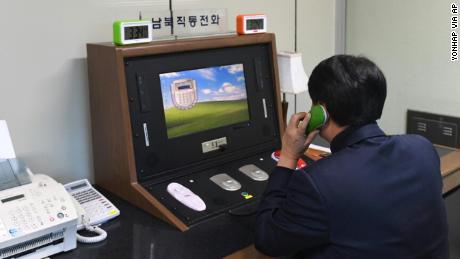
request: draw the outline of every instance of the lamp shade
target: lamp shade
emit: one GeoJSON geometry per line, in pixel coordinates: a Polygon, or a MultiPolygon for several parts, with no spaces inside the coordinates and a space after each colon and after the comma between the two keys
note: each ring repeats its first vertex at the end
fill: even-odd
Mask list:
{"type": "Polygon", "coordinates": [[[282,51],[277,54],[278,62],[279,74],[281,90],[283,93],[298,94],[308,90],[307,82],[308,84],[308,78],[305,72],[302,61],[302,57],[301,53],[290,52],[282,51]]]}

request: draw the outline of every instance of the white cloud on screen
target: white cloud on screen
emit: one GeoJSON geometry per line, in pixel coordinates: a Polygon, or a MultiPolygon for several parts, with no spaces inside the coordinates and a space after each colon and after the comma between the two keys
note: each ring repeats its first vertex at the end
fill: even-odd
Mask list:
{"type": "Polygon", "coordinates": [[[225,69],[229,72],[227,73],[234,74],[240,72],[244,71],[243,70],[243,64],[233,64],[235,65],[222,66],[221,68],[225,69]]]}
{"type": "Polygon", "coordinates": [[[231,83],[226,82],[222,84],[222,86],[218,89],[219,93],[229,93],[227,94],[237,93],[241,91],[241,89],[231,84],[231,83]]]}
{"type": "Polygon", "coordinates": [[[209,88],[205,88],[201,90],[201,93],[205,95],[199,100],[203,102],[210,101],[225,101],[236,100],[247,99],[246,92],[243,86],[235,86],[228,82],[224,82],[218,90],[213,90],[209,88]]]}
{"type": "Polygon", "coordinates": [[[203,77],[209,80],[216,81],[215,74],[213,69],[202,69],[198,70],[198,73],[203,77]]]}
{"type": "Polygon", "coordinates": [[[212,93],[212,90],[208,88],[204,89],[201,90],[203,94],[208,95],[212,93]]]}
{"type": "Polygon", "coordinates": [[[222,85],[217,91],[213,91],[212,94],[212,100],[218,101],[235,100],[247,99],[246,93],[244,89],[238,86],[233,85],[230,83],[226,82],[222,84],[222,85]]]}
{"type": "Polygon", "coordinates": [[[180,73],[176,72],[173,72],[169,73],[161,74],[161,77],[170,78],[180,77],[181,75],[180,73]]]}

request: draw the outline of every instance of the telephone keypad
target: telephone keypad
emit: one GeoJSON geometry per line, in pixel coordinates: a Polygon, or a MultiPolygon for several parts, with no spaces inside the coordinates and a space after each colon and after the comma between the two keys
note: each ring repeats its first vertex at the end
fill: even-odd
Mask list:
{"type": "Polygon", "coordinates": [[[80,180],[75,182],[64,185],[67,190],[75,199],[81,206],[85,213],[88,217],[90,221],[89,223],[90,225],[99,224],[119,215],[119,211],[116,207],[94,188],[91,185],[87,180],[80,180]]]}
{"type": "Polygon", "coordinates": [[[99,199],[101,196],[92,189],[87,189],[80,192],[74,193],[72,194],[75,199],[81,204],[82,204],[95,200],[99,199]]]}

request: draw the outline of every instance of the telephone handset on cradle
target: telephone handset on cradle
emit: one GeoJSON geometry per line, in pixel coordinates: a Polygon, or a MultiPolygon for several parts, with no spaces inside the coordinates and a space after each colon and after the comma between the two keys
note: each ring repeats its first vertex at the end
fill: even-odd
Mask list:
{"type": "Polygon", "coordinates": [[[308,124],[305,132],[307,135],[313,131],[317,129],[319,129],[326,123],[328,119],[328,115],[326,109],[321,105],[314,105],[311,109],[309,113],[310,113],[310,120],[308,124]]]}
{"type": "Polygon", "coordinates": [[[69,183],[63,186],[71,196],[78,214],[78,222],[77,229],[80,230],[85,229],[88,231],[98,234],[98,236],[92,237],[86,237],[82,236],[77,233],[77,241],[84,243],[92,243],[99,242],[105,239],[107,235],[105,231],[97,226],[119,215],[120,211],[106,198],[93,187],[91,185],[87,179],[84,179],[69,183]]]}

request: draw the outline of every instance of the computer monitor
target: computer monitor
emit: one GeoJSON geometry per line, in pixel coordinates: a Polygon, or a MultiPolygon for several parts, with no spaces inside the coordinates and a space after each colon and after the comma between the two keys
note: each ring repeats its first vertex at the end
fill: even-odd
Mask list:
{"type": "Polygon", "coordinates": [[[189,51],[150,56],[126,58],[126,78],[129,96],[136,96],[130,104],[131,122],[134,139],[136,166],[139,180],[172,178],[185,174],[233,159],[243,158],[261,152],[275,149],[280,147],[279,127],[273,78],[273,61],[268,44],[253,45],[189,51]]]}

